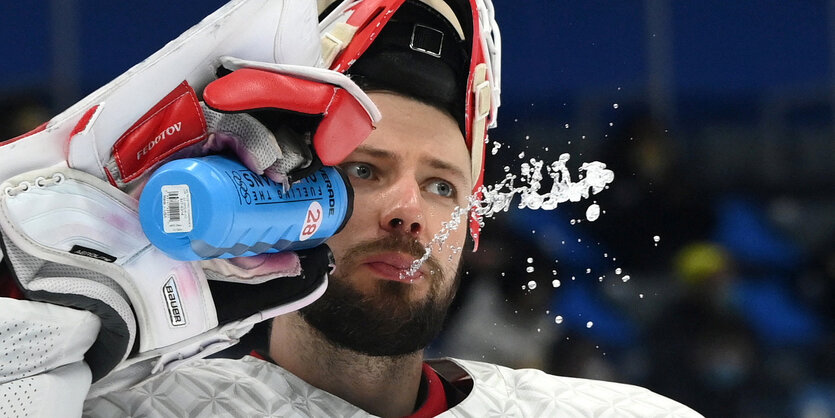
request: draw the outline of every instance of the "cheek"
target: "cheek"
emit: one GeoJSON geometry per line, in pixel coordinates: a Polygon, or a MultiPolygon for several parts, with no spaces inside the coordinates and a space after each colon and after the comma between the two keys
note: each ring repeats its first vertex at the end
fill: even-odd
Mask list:
{"type": "Polygon", "coordinates": [[[439,238],[439,234],[448,234],[443,246],[445,250],[451,247],[457,249],[463,246],[468,232],[468,223],[469,217],[466,211],[462,212],[456,220],[455,216],[455,206],[430,205],[426,210],[427,218],[426,226],[428,239],[435,239],[439,238]],[[444,227],[445,223],[448,227],[445,231],[444,227]],[[453,226],[451,229],[449,225],[453,226]]]}
{"type": "Polygon", "coordinates": [[[372,215],[372,209],[366,200],[359,198],[355,194],[354,205],[351,216],[342,230],[327,240],[326,244],[330,247],[338,263],[342,256],[346,251],[360,242],[370,239],[370,234],[376,230],[372,215]]]}
{"type": "MultiPolygon", "coordinates": [[[[433,251],[436,257],[443,267],[447,276],[453,275],[457,269],[462,257],[468,229],[466,224],[463,221],[458,228],[449,232],[449,236],[439,251],[437,245],[433,245],[433,251]]],[[[444,222],[450,221],[445,219],[444,222]]]]}
{"type": "Polygon", "coordinates": [[[450,245],[454,246],[455,249],[459,255],[462,251],[468,234],[468,228],[469,226],[467,222],[468,217],[462,217],[459,224],[457,229],[456,229],[450,233],[450,245]]]}
{"type": "Polygon", "coordinates": [[[450,252],[443,256],[443,262],[445,266],[445,275],[449,278],[453,278],[455,274],[462,259],[462,251],[457,249],[455,253],[453,253],[452,250],[447,250],[450,252]]]}

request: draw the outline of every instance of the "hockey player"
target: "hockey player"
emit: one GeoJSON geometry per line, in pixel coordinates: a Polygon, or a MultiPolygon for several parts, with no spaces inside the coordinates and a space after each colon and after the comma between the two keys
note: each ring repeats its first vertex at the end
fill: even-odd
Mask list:
{"type": "MultiPolygon", "coordinates": [[[[263,355],[231,359],[193,360],[177,367],[159,369],[125,368],[132,375],[93,390],[84,403],[84,416],[415,416],[700,416],[685,406],[635,386],[553,376],[534,370],[513,370],[496,365],[456,359],[424,360],[422,351],[437,334],[457,287],[460,252],[447,251],[432,256],[413,274],[408,269],[457,206],[467,206],[467,198],[482,182],[486,130],[495,120],[498,97],[498,29],[492,26],[492,7],[483,0],[368,0],[320,3],[323,32],[323,66],[347,75],[361,87],[382,115],[371,132],[337,153],[317,141],[318,130],[330,128],[319,123],[313,136],[314,150],[325,163],[335,162],[346,172],[355,193],[354,212],[345,228],[327,242],[335,261],[326,292],[312,304],[305,298],[315,291],[300,292],[300,304],[287,303],[271,324],[268,349],[263,355]]],[[[203,94],[208,106],[222,111],[251,113],[265,107],[257,91],[272,91],[273,76],[250,64],[242,65],[207,86],[203,94]]],[[[85,310],[27,305],[19,309],[32,317],[45,318],[58,314],[77,319],[75,330],[65,333],[78,352],[96,340],[96,317],[85,310]]],[[[232,301],[212,286],[219,319],[266,298],[280,298],[281,287],[271,288],[266,295],[234,291],[229,293],[251,297],[232,301]],[[221,308],[220,299],[237,307],[221,308]]],[[[463,247],[468,235],[464,227],[452,230],[444,246],[463,247]]],[[[20,392],[29,376],[0,382],[0,390],[20,392]]],[[[319,276],[315,264],[328,261],[306,256],[301,267],[308,277],[319,276]]],[[[477,242],[478,222],[465,219],[473,238],[477,242]]],[[[368,125],[368,115],[358,112],[359,125],[368,125]]],[[[367,132],[345,123],[344,132],[367,132]]],[[[127,190],[130,180],[120,179],[114,182],[127,190]]],[[[56,391],[42,380],[39,391],[56,391]]],[[[95,356],[86,359],[96,374],[95,356]]],[[[160,364],[169,360],[165,353],[156,359],[160,364]]],[[[292,281],[299,278],[278,278],[269,282],[292,281]]],[[[13,258],[26,251],[11,249],[13,258]]],[[[14,196],[27,190],[9,189],[14,196]]],[[[50,402],[73,402],[54,397],[50,402]]],[[[57,376],[56,369],[44,374],[57,376]]]]}

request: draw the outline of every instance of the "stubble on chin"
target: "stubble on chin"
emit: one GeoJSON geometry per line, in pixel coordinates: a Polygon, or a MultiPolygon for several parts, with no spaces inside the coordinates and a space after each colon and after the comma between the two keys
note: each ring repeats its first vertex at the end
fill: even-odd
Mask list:
{"type": "Polygon", "coordinates": [[[371,356],[393,356],[411,353],[423,348],[431,342],[440,331],[448,308],[457,289],[458,281],[455,270],[446,275],[437,259],[431,256],[426,262],[428,275],[421,280],[429,280],[429,288],[424,296],[417,295],[414,284],[385,280],[377,280],[371,289],[358,290],[351,280],[360,262],[369,255],[385,251],[399,251],[410,255],[417,259],[423,256],[424,248],[419,243],[405,236],[390,236],[379,240],[359,244],[347,251],[340,261],[328,289],[320,299],[299,311],[301,317],[335,346],[348,349],[371,356]]]}

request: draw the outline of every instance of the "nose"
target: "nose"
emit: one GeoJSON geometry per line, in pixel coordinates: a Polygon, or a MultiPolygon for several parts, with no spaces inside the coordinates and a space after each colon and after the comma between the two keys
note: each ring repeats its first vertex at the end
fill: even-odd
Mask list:
{"type": "Polygon", "coordinates": [[[380,219],[380,227],[385,230],[392,233],[403,233],[416,238],[423,232],[425,220],[424,212],[422,206],[422,200],[420,188],[416,182],[408,180],[402,180],[392,185],[382,202],[383,208],[380,219]]]}

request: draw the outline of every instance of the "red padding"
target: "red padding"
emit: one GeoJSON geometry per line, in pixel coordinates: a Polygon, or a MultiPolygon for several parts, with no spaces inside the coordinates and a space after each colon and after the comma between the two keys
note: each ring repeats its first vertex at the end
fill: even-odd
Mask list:
{"type": "Polygon", "coordinates": [[[230,112],[238,112],[255,109],[272,108],[284,109],[312,115],[321,114],[325,112],[335,93],[336,87],[331,85],[297,78],[290,76],[261,70],[244,68],[233,72],[211,83],[204,89],[203,98],[206,104],[215,110],[230,112]]]}
{"type": "Polygon", "coordinates": [[[95,113],[99,106],[100,105],[95,105],[86,111],[82,117],[77,123],[73,129],[70,134],[70,138],[81,132],[86,128],[92,117],[95,113]]]}
{"type": "Polygon", "coordinates": [[[195,92],[187,82],[183,81],[144,115],[114,143],[114,156],[124,183],[139,177],[150,168],[181,149],[204,139],[207,129],[205,120],[195,92]]]}
{"type": "Polygon", "coordinates": [[[275,108],[313,115],[324,115],[313,137],[314,149],[324,165],[335,165],[341,162],[371,133],[373,126],[370,116],[357,99],[345,90],[333,85],[262,70],[245,68],[233,72],[211,83],[204,89],[203,98],[206,104],[216,110],[228,112],[240,112],[257,109],[275,108]]]}
{"type": "Polygon", "coordinates": [[[358,101],[347,91],[339,89],[336,94],[332,103],[313,137],[313,146],[324,165],[329,166],[335,165],[340,163],[369,136],[373,128],[372,122],[366,111],[358,101]]]}

